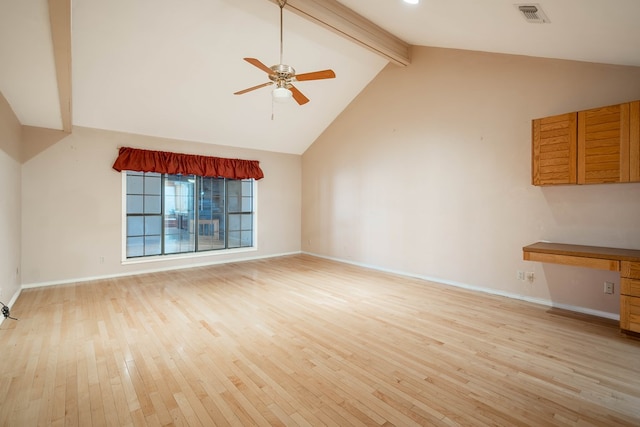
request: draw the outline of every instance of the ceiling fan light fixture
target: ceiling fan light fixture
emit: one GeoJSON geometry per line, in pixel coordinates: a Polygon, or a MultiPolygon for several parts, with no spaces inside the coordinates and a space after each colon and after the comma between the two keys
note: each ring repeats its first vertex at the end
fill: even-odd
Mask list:
{"type": "Polygon", "coordinates": [[[288,100],[292,98],[292,91],[284,87],[277,87],[273,90],[272,95],[273,99],[275,102],[284,103],[288,101],[288,100]]]}

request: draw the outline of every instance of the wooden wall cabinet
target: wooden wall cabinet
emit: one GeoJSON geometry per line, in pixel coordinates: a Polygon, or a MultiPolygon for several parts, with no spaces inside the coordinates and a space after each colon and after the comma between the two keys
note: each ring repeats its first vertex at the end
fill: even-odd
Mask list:
{"type": "Polygon", "coordinates": [[[549,185],[572,184],[577,183],[577,113],[568,113],[550,117],[533,120],[532,125],[532,179],[534,185],[549,185]]]}
{"type": "Polygon", "coordinates": [[[585,184],[619,182],[629,182],[630,174],[630,104],[626,103],[578,112],[578,127],[577,131],[578,151],[578,184],[585,184]]]}
{"type": "Polygon", "coordinates": [[[640,101],[626,103],[532,120],[532,185],[594,184],[599,183],[632,182],[640,182],[640,101]]]}
{"type": "Polygon", "coordinates": [[[630,182],[640,182],[640,101],[635,101],[630,103],[630,182]]]}

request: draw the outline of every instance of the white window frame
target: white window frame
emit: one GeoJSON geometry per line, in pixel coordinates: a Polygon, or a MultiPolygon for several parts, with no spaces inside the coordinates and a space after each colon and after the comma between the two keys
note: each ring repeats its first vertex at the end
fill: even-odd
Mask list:
{"type": "Polygon", "coordinates": [[[157,255],[132,258],[127,258],[127,171],[123,170],[121,173],[121,265],[141,264],[174,260],[193,259],[211,257],[217,257],[226,255],[258,251],[258,181],[253,179],[253,210],[252,239],[253,245],[250,247],[211,250],[205,251],[163,255],[157,255]]]}

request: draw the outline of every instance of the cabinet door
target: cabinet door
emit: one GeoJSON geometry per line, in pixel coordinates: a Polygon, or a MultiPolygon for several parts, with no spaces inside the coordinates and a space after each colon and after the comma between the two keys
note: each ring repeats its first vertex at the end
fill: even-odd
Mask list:
{"type": "Polygon", "coordinates": [[[630,103],[616,105],[578,112],[578,184],[585,184],[615,182],[629,182],[630,178],[630,103]]]}
{"type": "Polygon", "coordinates": [[[569,113],[560,115],[538,119],[532,121],[532,185],[541,185],[575,184],[577,177],[576,167],[577,155],[576,145],[577,119],[577,113],[569,113]]]}
{"type": "Polygon", "coordinates": [[[630,181],[635,182],[640,182],[640,101],[635,101],[630,103],[630,181]]]}
{"type": "Polygon", "coordinates": [[[621,297],[620,318],[620,327],[621,329],[640,333],[640,298],[622,295],[621,297]]]}

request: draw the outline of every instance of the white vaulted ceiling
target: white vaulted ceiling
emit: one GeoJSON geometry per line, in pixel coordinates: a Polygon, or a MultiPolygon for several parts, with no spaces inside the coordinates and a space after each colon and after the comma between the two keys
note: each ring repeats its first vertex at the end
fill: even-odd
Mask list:
{"type": "Polygon", "coordinates": [[[9,102],[21,123],[48,128],[61,129],[61,122],[58,101],[58,93],[47,4],[46,0],[30,1],[20,1],[0,0],[0,91],[9,102]]]}
{"type": "MultiPolygon", "coordinates": [[[[336,71],[337,79],[301,82],[295,85],[312,101],[302,107],[294,103],[272,105],[269,87],[236,97],[233,92],[268,81],[265,73],[243,61],[242,57],[255,57],[270,66],[279,62],[279,7],[269,0],[72,0],[72,125],[298,154],[302,153],[387,64],[387,59],[286,9],[284,16],[284,61],[302,73],[330,68],[336,71]]],[[[423,0],[417,5],[408,5],[400,0],[339,0],[340,3],[410,44],[640,66],[640,26],[635,22],[640,13],[640,0],[537,0],[552,23],[548,24],[527,24],[514,5],[526,2],[497,0],[423,0]]],[[[23,125],[62,129],[62,123],[47,0],[0,0],[0,90],[23,125]]]]}

